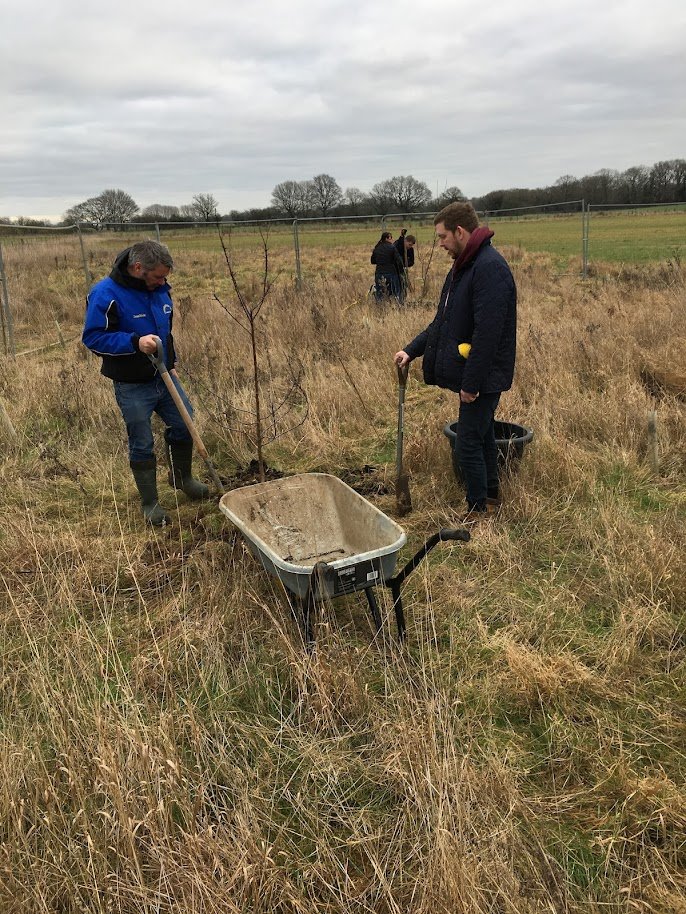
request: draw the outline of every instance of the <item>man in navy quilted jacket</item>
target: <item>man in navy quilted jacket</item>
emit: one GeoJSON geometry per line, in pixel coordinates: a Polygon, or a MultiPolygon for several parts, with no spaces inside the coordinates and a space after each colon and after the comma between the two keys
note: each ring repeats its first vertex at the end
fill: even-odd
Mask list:
{"type": "Polygon", "coordinates": [[[494,422],[495,412],[502,392],[510,389],[513,381],[516,349],[516,285],[507,261],[491,246],[492,230],[479,226],[477,214],[470,203],[454,202],[442,209],[433,220],[440,245],[455,260],[444,284],[435,318],[430,325],[393,358],[400,367],[422,355],[424,382],[457,392],[460,399],[455,451],[465,484],[468,511],[465,520],[471,520],[496,511],[500,503],[494,422]]]}
{"type": "Polygon", "coordinates": [[[101,374],[113,381],[115,396],[127,427],[130,466],[140,495],[145,518],[154,526],[163,526],[171,520],[158,501],[154,444],[151,422],[153,412],[157,412],[166,425],[165,439],[170,466],[169,483],[193,500],[209,496],[209,487],[193,478],[191,469],[193,442],[188,430],[160,375],[148,356],[156,352],[158,337],[161,341],[165,363],[185,406],[192,416],[192,407],[175,371],[176,357],[172,333],[173,305],[167,278],[174,265],[168,247],[150,239],[135,244],[118,255],[109,276],[94,285],[89,294],[82,340],[87,347],[102,358],[101,374]]]}

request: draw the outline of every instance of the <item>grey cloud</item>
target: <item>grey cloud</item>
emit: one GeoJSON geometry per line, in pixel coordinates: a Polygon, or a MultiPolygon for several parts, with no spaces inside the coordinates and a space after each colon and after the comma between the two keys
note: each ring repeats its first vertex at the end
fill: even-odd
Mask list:
{"type": "Polygon", "coordinates": [[[569,0],[545,10],[531,0],[513,6],[500,0],[482,8],[462,0],[395,1],[389,6],[327,0],[322,2],[257,0],[248,7],[172,0],[154,14],[127,0],[113,14],[96,3],[82,9],[72,0],[56,6],[37,0],[31,12],[3,25],[7,47],[0,61],[5,94],[0,99],[3,136],[0,145],[0,215],[57,213],[108,186],[121,186],[142,205],[155,201],[181,204],[198,191],[212,191],[227,211],[251,189],[253,205],[267,205],[274,184],[327,170],[343,184],[365,187],[393,174],[413,173],[433,187],[456,183],[473,195],[501,186],[537,186],[567,172],[582,174],[604,167],[619,168],[684,155],[684,14],[680,0],[655,0],[649,8],[634,1],[598,3],[569,0]]]}

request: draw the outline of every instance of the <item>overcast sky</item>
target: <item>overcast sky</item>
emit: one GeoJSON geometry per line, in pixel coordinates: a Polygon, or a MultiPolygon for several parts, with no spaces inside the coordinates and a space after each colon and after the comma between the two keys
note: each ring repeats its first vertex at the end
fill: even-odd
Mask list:
{"type": "Polygon", "coordinates": [[[1,0],[0,14],[0,216],[60,217],[67,208],[108,188],[122,188],[140,205],[189,203],[195,193],[214,193],[221,212],[269,204],[272,187],[284,180],[303,180],[325,171],[345,187],[365,189],[390,176],[410,174],[426,182],[435,194],[454,184],[473,197],[501,187],[544,187],[566,173],[581,176],[605,168],[621,169],[686,156],[686,2],[682,0],[550,0],[546,4],[525,0],[388,0],[384,4],[344,0],[166,0],[162,3],[90,0],[1,0]]]}

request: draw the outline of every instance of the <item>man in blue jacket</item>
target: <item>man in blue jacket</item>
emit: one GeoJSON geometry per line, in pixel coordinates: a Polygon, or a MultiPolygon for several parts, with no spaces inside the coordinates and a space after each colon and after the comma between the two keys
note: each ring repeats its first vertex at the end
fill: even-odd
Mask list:
{"type": "Polygon", "coordinates": [[[516,286],[508,263],[491,245],[492,231],[479,225],[475,210],[469,203],[457,202],[448,205],[435,216],[434,223],[439,243],[455,261],[443,286],[436,316],[430,325],[393,358],[400,367],[422,355],[425,382],[459,393],[460,401],[455,450],[465,483],[468,511],[465,519],[474,519],[497,510],[500,502],[494,416],[502,392],[510,389],[513,380],[516,348],[516,286]]]}
{"type": "Polygon", "coordinates": [[[167,246],[151,240],[135,244],[118,255],[109,276],[94,285],[89,294],[82,340],[89,349],[102,358],[101,374],[113,381],[115,396],[127,427],[130,465],[141,499],[144,516],[154,526],[163,526],[171,520],[158,501],[155,454],[151,422],[153,412],[157,412],[166,424],[165,439],[170,466],[169,483],[192,499],[207,498],[209,487],[193,478],[191,469],[193,444],[190,434],[162,379],[148,356],[156,352],[158,336],[162,342],[163,356],[171,377],[190,415],[192,408],[175,372],[176,357],[172,332],[173,306],[167,278],[173,266],[173,260],[167,246]]]}

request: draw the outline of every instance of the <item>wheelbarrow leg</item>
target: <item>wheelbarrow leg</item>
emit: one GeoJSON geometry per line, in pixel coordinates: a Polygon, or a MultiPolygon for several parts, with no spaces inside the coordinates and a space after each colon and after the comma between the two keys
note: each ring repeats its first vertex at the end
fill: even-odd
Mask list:
{"type": "Polygon", "coordinates": [[[316,609],[316,602],[312,590],[310,590],[303,602],[303,628],[305,644],[308,651],[312,650],[314,646],[314,620],[316,609]]]}
{"type": "Polygon", "coordinates": [[[314,645],[314,636],[313,625],[316,608],[316,602],[313,594],[310,589],[304,597],[297,596],[293,599],[293,614],[305,646],[310,653],[314,645]]]}
{"type": "Polygon", "coordinates": [[[316,597],[326,593],[325,585],[327,576],[330,570],[325,562],[319,562],[314,565],[309,579],[307,592],[304,597],[298,597],[301,612],[303,641],[308,652],[312,652],[314,645],[314,619],[316,611],[316,597]]]}
{"type": "Polygon", "coordinates": [[[378,604],[374,593],[373,588],[369,587],[364,589],[377,634],[382,629],[382,622],[378,604]]]}
{"type": "Polygon", "coordinates": [[[393,607],[395,614],[398,633],[398,639],[402,644],[406,637],[406,629],[401,597],[401,582],[396,579],[391,579],[388,583],[391,590],[393,601],[393,607]]]}

